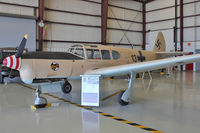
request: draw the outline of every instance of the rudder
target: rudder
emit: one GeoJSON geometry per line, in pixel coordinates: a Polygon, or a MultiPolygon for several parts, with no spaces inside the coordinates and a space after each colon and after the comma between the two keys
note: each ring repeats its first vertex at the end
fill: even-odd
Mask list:
{"type": "Polygon", "coordinates": [[[157,36],[157,38],[154,44],[153,52],[165,52],[166,50],[166,46],[164,37],[162,32],[159,32],[157,36]]]}

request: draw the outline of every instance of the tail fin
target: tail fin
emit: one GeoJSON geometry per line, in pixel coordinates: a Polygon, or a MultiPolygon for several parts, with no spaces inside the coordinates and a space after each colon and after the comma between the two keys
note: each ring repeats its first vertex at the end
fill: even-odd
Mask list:
{"type": "Polygon", "coordinates": [[[162,32],[159,32],[157,36],[157,38],[155,42],[153,52],[165,52],[166,48],[164,36],[163,36],[162,32]]]}

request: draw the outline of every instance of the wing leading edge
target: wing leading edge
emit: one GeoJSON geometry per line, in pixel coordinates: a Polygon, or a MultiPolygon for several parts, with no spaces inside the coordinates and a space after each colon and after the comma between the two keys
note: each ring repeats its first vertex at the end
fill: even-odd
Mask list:
{"type": "Polygon", "coordinates": [[[151,61],[144,62],[138,63],[129,64],[116,66],[103,68],[98,69],[94,70],[87,71],[85,74],[96,74],[104,76],[114,76],[128,74],[131,72],[136,73],[148,71],[164,68],[168,67],[173,66],[181,65],[200,61],[200,54],[196,54],[194,55],[190,55],[178,57],[175,57],[162,59],[151,61]]]}
{"type": "Polygon", "coordinates": [[[160,55],[169,56],[167,57],[172,56],[176,56],[186,54],[190,54],[192,52],[156,52],[156,54],[160,56],[160,55]]]}

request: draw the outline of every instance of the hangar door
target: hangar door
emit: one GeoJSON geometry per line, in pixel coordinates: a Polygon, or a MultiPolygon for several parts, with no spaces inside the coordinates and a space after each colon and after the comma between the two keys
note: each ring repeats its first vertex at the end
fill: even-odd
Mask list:
{"type": "Polygon", "coordinates": [[[32,19],[17,18],[9,17],[0,16],[0,47],[14,47],[19,46],[20,43],[24,35],[24,34],[28,34],[28,38],[26,46],[26,49],[27,47],[29,51],[35,51],[36,49],[36,20],[32,19]]]}

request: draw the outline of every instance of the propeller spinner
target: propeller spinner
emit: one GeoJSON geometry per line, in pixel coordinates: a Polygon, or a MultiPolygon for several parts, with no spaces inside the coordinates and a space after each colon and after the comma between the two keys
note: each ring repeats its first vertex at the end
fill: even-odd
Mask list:
{"type": "Polygon", "coordinates": [[[3,60],[3,62],[4,66],[8,67],[12,69],[19,70],[21,66],[21,58],[20,58],[23,53],[26,43],[28,36],[29,35],[25,34],[24,37],[21,42],[17,52],[16,54],[8,57],[3,60]]]}

